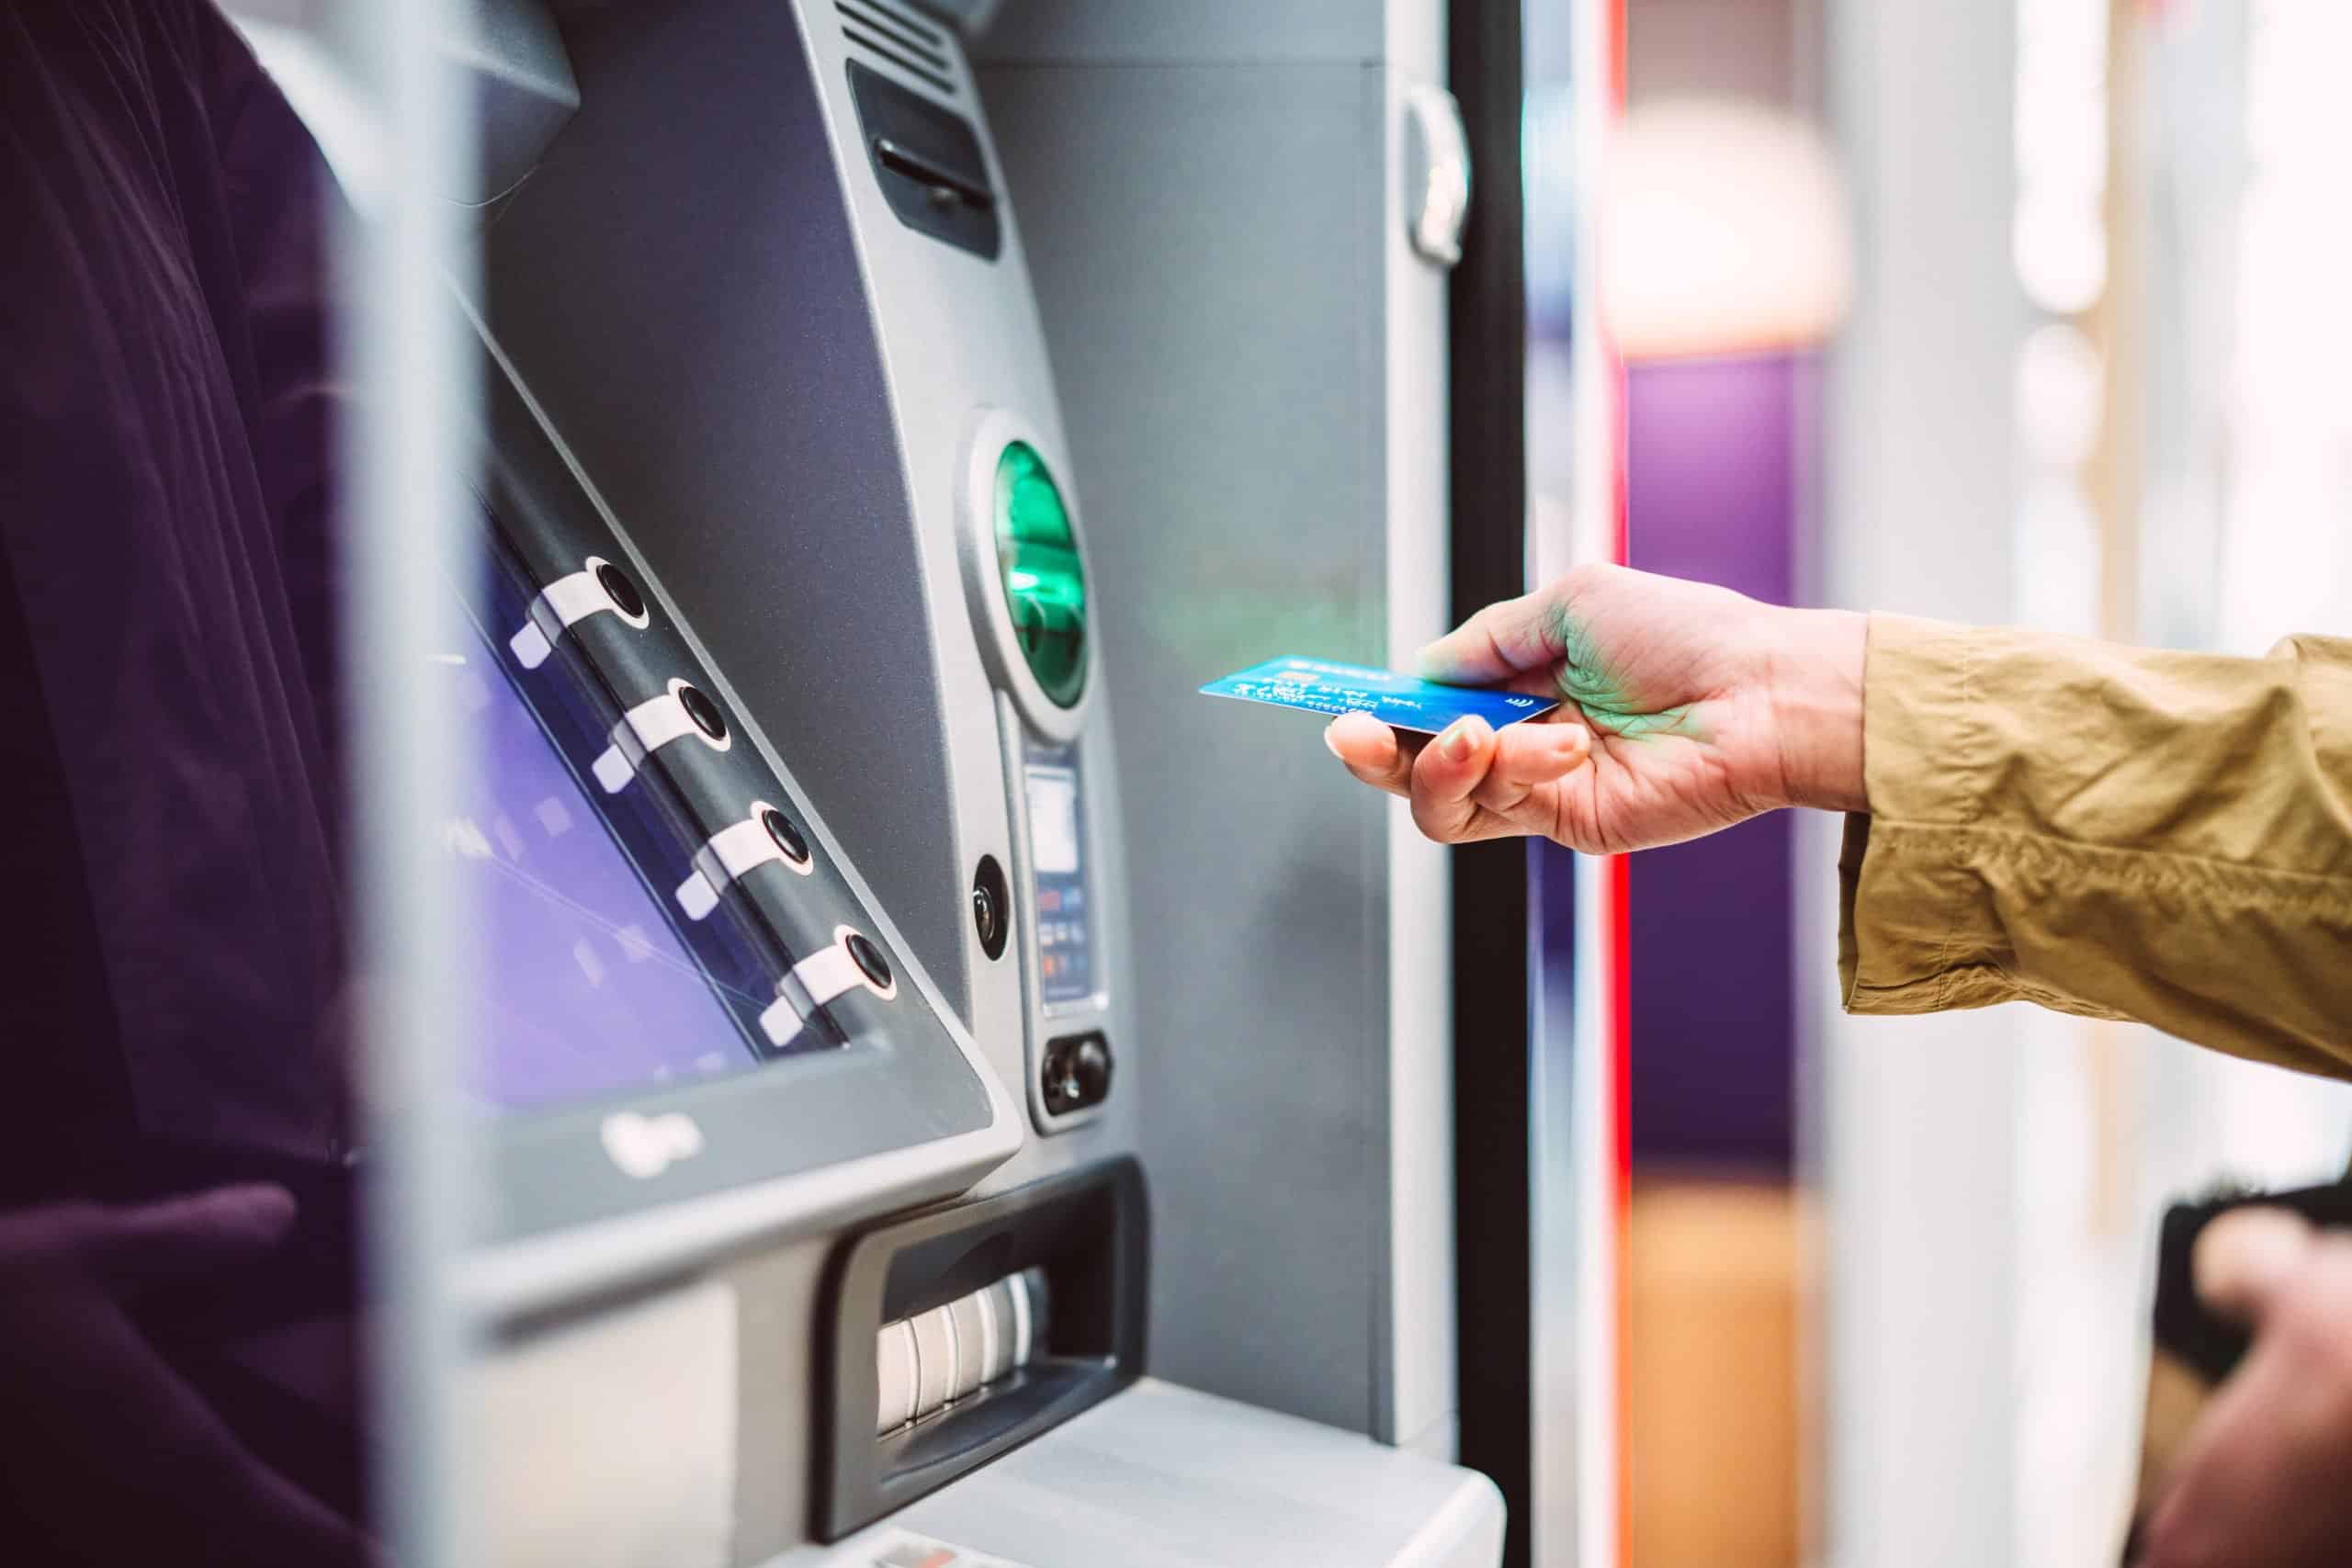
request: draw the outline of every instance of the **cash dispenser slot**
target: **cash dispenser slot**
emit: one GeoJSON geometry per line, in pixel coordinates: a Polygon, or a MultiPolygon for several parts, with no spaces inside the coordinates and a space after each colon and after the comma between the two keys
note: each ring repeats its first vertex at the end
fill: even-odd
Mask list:
{"type": "Polygon", "coordinates": [[[831,1263],[821,1314],[826,1382],[819,1403],[813,1524],[820,1540],[834,1541],[1099,1403],[1143,1372],[1148,1247],[1146,1191],[1139,1164],[1124,1156],[975,1203],[873,1230],[843,1245],[831,1263]]]}

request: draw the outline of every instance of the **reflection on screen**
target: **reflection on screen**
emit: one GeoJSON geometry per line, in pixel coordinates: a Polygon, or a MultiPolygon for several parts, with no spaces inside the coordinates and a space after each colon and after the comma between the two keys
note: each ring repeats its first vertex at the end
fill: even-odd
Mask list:
{"type": "Polygon", "coordinates": [[[746,985],[719,987],[682,942],[663,907],[616,841],[597,806],[524,701],[503,660],[477,634],[464,653],[444,656],[451,694],[478,736],[479,765],[461,796],[462,809],[445,828],[446,847],[464,867],[460,891],[472,908],[481,944],[477,978],[484,992],[483,1044],[469,1078],[474,1095],[503,1110],[532,1108],[741,1071],[761,1060],[740,1017],[763,1004],[746,985]]]}

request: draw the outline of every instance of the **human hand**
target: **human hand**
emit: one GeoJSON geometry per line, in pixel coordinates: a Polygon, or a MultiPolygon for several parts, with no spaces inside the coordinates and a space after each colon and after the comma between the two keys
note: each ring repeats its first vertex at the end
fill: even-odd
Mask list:
{"type": "Polygon", "coordinates": [[[10,1549],[31,1562],[109,1562],[166,1558],[178,1562],[354,1568],[373,1559],[357,1529],[261,1462],[142,1335],[127,1309],[143,1294],[256,1261],[278,1244],[296,1216],[291,1197],[277,1186],[236,1186],[126,1208],[64,1202],[0,1213],[0,1517],[10,1549]]]}
{"type": "Polygon", "coordinates": [[[1566,699],[1555,714],[1497,732],[1473,716],[1432,739],[1405,738],[1364,714],[1342,716],[1326,730],[1327,744],[1359,780],[1411,800],[1415,820],[1428,837],[1451,843],[1513,834],[1543,834],[1584,852],[1618,852],[1698,837],[1782,806],[1862,810],[1861,690],[1866,623],[1859,614],[1773,607],[1716,587],[1611,566],[1580,566],[1538,592],[1489,606],[1422,653],[1421,674],[1449,683],[1492,685],[1566,699]]]}
{"type": "Polygon", "coordinates": [[[2199,1235],[2191,1263],[2199,1295],[2211,1306],[2252,1326],[2254,1344],[2236,1371],[2222,1383],[2185,1440],[2150,1520],[2136,1568],[2321,1568],[2352,1560],[2352,1236],[2316,1230],[2298,1215],[2280,1209],[2255,1207],[2233,1211],[2209,1223],[2199,1235]]]}

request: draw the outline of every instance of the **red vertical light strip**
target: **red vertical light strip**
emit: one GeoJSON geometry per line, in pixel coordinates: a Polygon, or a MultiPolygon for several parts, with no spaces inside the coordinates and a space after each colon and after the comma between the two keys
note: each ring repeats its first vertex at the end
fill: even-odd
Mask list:
{"type": "MultiPolygon", "coordinates": [[[[1630,880],[1628,857],[1618,855],[1607,866],[1607,929],[1605,933],[1611,1033],[1611,1163],[1614,1184],[1613,1205],[1616,1272],[1613,1359],[1616,1414],[1615,1472],[1615,1553],[1617,1568],[1631,1564],[1630,1344],[1631,1050],[1630,1014],[1630,880]]],[[[1627,422],[1624,366],[1604,326],[1599,334],[1603,385],[1610,401],[1610,492],[1613,521],[1612,556],[1617,564],[1628,564],[1627,422]]],[[[1625,0],[1607,0],[1607,116],[1611,126],[1622,120],[1626,107],[1627,36],[1625,0]]]]}

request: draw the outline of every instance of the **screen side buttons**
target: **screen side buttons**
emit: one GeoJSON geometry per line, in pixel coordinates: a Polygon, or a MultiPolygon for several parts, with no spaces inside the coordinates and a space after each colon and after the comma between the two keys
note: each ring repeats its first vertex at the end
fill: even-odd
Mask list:
{"type": "Polygon", "coordinates": [[[681,679],[673,678],[663,694],[629,708],[611,731],[611,743],[595,760],[591,770],[607,795],[625,788],[647,758],[665,746],[691,735],[718,750],[729,750],[732,741],[723,716],[714,703],[696,687],[681,679]]]}
{"type": "Polygon", "coordinates": [[[608,561],[595,560],[593,566],[594,577],[623,618],[634,624],[640,624],[647,618],[647,610],[641,595],[627,574],[608,561]]]}
{"type": "Polygon", "coordinates": [[[609,561],[590,555],[582,570],[555,580],[532,599],[525,624],[508,639],[509,649],[525,670],[537,669],[551,655],[556,639],[568,628],[593,615],[609,611],[628,625],[642,631],[650,622],[642,595],[625,572],[609,561]]]}
{"type": "Polygon", "coordinates": [[[720,894],[729,883],[744,877],[760,865],[779,862],[802,876],[811,873],[814,863],[804,837],[784,812],[766,803],[755,801],[746,818],[712,835],[694,856],[693,870],[675,890],[676,902],[690,920],[703,920],[716,907],[720,894]]]}
{"type": "Polygon", "coordinates": [[[877,947],[863,934],[852,931],[843,936],[843,943],[854,964],[870,986],[878,992],[888,992],[894,988],[894,979],[890,966],[877,947]]]}
{"type": "Polygon", "coordinates": [[[761,805],[753,814],[785,859],[797,866],[806,866],[811,858],[807,843],[799,829],[783,812],[773,807],[761,805]]]}
{"type": "Polygon", "coordinates": [[[697,729],[712,743],[723,743],[729,739],[729,729],[723,716],[715,702],[698,688],[689,683],[677,683],[674,688],[675,697],[697,729]]]}

